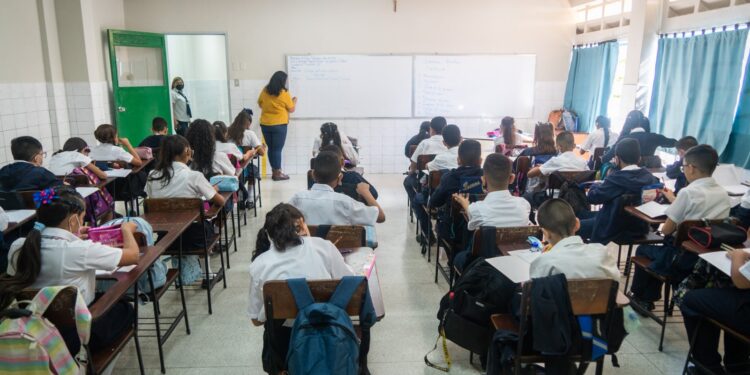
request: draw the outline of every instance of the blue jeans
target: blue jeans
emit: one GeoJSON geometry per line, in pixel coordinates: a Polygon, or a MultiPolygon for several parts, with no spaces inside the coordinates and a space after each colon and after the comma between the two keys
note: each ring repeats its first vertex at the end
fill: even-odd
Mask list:
{"type": "Polygon", "coordinates": [[[287,124],[270,126],[261,124],[261,128],[263,136],[268,147],[268,155],[269,161],[273,170],[281,170],[282,152],[285,143],[287,132],[287,124]]]}
{"type": "Polygon", "coordinates": [[[175,126],[175,131],[178,135],[185,136],[188,128],[189,126],[189,122],[187,121],[179,121],[178,120],[176,128],[175,126]]]}

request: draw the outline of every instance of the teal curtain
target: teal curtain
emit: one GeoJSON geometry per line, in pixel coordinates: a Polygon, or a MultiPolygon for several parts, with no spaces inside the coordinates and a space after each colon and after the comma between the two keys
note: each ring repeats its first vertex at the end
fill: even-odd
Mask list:
{"type": "Polygon", "coordinates": [[[656,67],[649,114],[653,131],[675,139],[689,134],[695,136],[700,142],[712,145],[720,154],[724,151],[728,141],[735,113],[743,66],[742,66],[748,29],[741,29],[682,38],[661,38],[658,43],[656,67]]]}
{"type": "Polygon", "coordinates": [[[740,95],[738,111],[735,117],[730,136],[726,147],[721,155],[722,162],[731,163],[743,168],[750,169],[750,62],[745,68],[745,76],[742,90],[740,95]]]}
{"type": "Polygon", "coordinates": [[[578,113],[578,131],[588,132],[593,130],[596,117],[600,115],[606,115],[614,77],[617,66],[619,45],[617,41],[612,41],[589,47],[574,48],[565,92],[564,107],[578,113]]]}

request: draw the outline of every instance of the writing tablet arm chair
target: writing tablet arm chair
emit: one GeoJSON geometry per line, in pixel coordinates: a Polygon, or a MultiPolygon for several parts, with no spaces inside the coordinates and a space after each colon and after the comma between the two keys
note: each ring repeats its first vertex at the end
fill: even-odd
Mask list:
{"type": "Polygon", "coordinates": [[[608,149],[609,148],[603,147],[596,147],[592,155],[593,163],[593,170],[598,172],[601,168],[603,164],[602,160],[605,153],[608,149]]]}
{"type": "Polygon", "coordinates": [[[527,156],[518,156],[514,162],[514,173],[516,177],[512,187],[511,185],[511,191],[516,193],[520,196],[525,193],[528,180],[527,174],[531,168],[531,158],[527,156]]]}
{"type": "Polygon", "coordinates": [[[571,171],[567,172],[559,171],[554,172],[549,175],[547,184],[548,194],[552,196],[553,191],[560,189],[565,182],[580,184],[586,182],[595,181],[596,171],[590,170],[585,171],[571,171]]]}
{"type": "MultiPolygon", "coordinates": [[[[433,193],[439,186],[443,173],[440,169],[435,171],[430,171],[427,180],[427,197],[422,207],[422,208],[426,214],[427,225],[428,231],[425,235],[426,240],[422,243],[423,249],[423,254],[426,250],[429,263],[431,260],[431,243],[428,239],[432,238],[433,230],[433,220],[437,218],[437,210],[429,207],[428,204],[433,193]]],[[[436,241],[436,257],[439,256],[439,241],[436,241]]]]}
{"type": "Polygon", "coordinates": [[[332,242],[339,250],[346,249],[354,249],[367,246],[366,231],[365,226],[353,225],[323,225],[319,226],[308,226],[311,236],[322,238],[332,242]]]}
{"type": "Polygon", "coordinates": [[[528,237],[533,236],[539,238],[542,236],[540,227],[535,226],[505,227],[486,227],[484,226],[474,232],[474,241],[472,245],[472,256],[475,258],[481,256],[486,258],[504,255],[508,255],[509,251],[525,249],[529,249],[528,237]],[[482,232],[486,230],[490,230],[493,228],[495,231],[495,242],[494,251],[484,250],[489,248],[483,245],[482,232]]]}
{"type": "Polygon", "coordinates": [[[621,261],[621,256],[622,246],[628,246],[628,251],[625,260],[625,275],[628,276],[631,268],[630,260],[634,246],[643,245],[650,245],[662,243],[664,238],[645,222],[629,214],[625,211],[625,207],[633,206],[637,206],[641,204],[641,198],[640,194],[624,194],[611,202],[616,205],[618,213],[618,220],[622,220],[622,224],[617,224],[619,228],[626,228],[626,231],[619,233],[613,238],[604,238],[598,235],[600,225],[613,225],[602,221],[596,221],[592,237],[591,242],[607,243],[611,241],[618,245],[618,252],[617,263],[619,268],[621,261]]]}

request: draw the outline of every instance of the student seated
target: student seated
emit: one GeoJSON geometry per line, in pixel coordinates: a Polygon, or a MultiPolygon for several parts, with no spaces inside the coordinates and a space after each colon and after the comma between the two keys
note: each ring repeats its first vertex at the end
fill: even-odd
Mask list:
{"type": "MultiPolygon", "coordinates": [[[[681,254],[676,264],[672,266],[673,258],[679,254],[677,244],[672,243],[672,236],[683,221],[706,219],[710,220],[727,218],[730,210],[730,200],[725,190],[711,177],[718,163],[718,154],[710,145],[699,145],[688,149],[683,159],[683,169],[689,185],[681,190],[676,197],[671,191],[664,189],[663,194],[671,204],[666,211],[667,220],[660,231],[666,236],[670,236],[663,246],[642,245],[637,248],[636,255],[646,257],[653,261],[649,268],[653,271],[670,276],[677,284],[689,274],[697,260],[697,255],[687,252],[681,254]]],[[[644,309],[653,310],[654,306],[653,302],[659,299],[661,295],[661,282],[639,268],[635,268],[631,290],[633,303],[639,303],[644,309]]]]}
{"type": "MultiPolygon", "coordinates": [[[[35,198],[38,207],[36,211],[37,222],[25,238],[20,238],[13,243],[9,252],[7,274],[0,276],[0,309],[5,309],[21,291],[27,288],[36,289],[49,286],[70,285],[75,286],[87,304],[91,305],[95,300],[96,270],[114,271],[117,267],[137,264],[139,257],[139,248],[133,235],[137,228],[134,223],[122,223],[123,246],[120,250],[84,239],[89,228],[82,225],[85,209],[84,199],[72,188],[64,186],[45,190],[43,197],[35,198]]],[[[121,300],[91,324],[89,347],[94,351],[106,347],[120,337],[124,331],[131,327],[136,317],[131,303],[121,300]]],[[[76,327],[60,330],[71,355],[75,355],[81,349],[76,327]]]]}
{"type": "Polygon", "coordinates": [[[89,157],[97,162],[102,161],[117,161],[130,164],[137,167],[142,165],[142,161],[135,150],[132,146],[127,138],[119,138],[117,130],[114,126],[107,124],[103,124],[98,126],[94,133],[95,138],[100,144],[90,148],[89,157]],[[121,144],[126,150],[119,147],[121,144]]]}
{"type": "Polygon", "coordinates": [[[417,170],[417,162],[420,155],[429,155],[438,154],[446,150],[443,140],[442,132],[447,123],[446,119],[442,117],[435,117],[430,122],[430,137],[421,141],[412,155],[408,174],[404,181],[404,187],[410,200],[413,200],[415,195],[415,189],[421,189],[420,179],[422,172],[417,170]]]}
{"type": "Polygon", "coordinates": [[[43,150],[42,144],[36,139],[30,136],[21,136],[11,140],[11,151],[14,161],[0,169],[0,190],[8,192],[23,191],[40,190],[61,185],[63,182],[56,177],[52,172],[42,167],[43,161],[46,154],[43,150]]]}
{"type": "Polygon", "coordinates": [[[739,220],[741,224],[744,228],[750,228],[750,189],[743,196],[739,204],[732,208],[729,215],[739,220]]]}
{"type": "Polygon", "coordinates": [[[607,245],[612,239],[627,233],[642,234],[649,229],[643,227],[645,223],[633,217],[622,217],[622,204],[621,197],[626,194],[637,196],[639,202],[644,186],[658,184],[659,180],[647,170],[638,166],[640,158],[640,148],[637,140],[627,139],[617,144],[614,162],[618,169],[610,173],[601,183],[593,184],[587,192],[588,203],[595,205],[602,205],[599,211],[590,212],[591,216],[581,220],[579,236],[592,242],[597,242],[607,245]]]}
{"type": "Polygon", "coordinates": [[[409,153],[411,146],[417,146],[421,141],[426,139],[430,137],[430,121],[423,121],[420,126],[419,132],[415,135],[410,138],[407,142],[404,148],[404,154],[407,158],[411,158],[410,157],[409,153]]]}
{"type": "Polygon", "coordinates": [[[545,185],[540,182],[540,177],[547,177],[554,172],[565,172],[584,171],[588,170],[588,163],[574,152],[575,144],[573,134],[567,131],[559,133],[556,137],[556,142],[559,155],[553,157],[543,164],[530,169],[527,175],[529,179],[527,190],[524,196],[531,204],[534,208],[539,206],[545,200],[549,198],[546,190],[539,191],[541,187],[545,185]]]}
{"type": "Polygon", "coordinates": [[[458,147],[462,140],[460,129],[457,125],[450,124],[450,125],[445,126],[442,132],[443,139],[443,143],[447,150],[438,153],[432,162],[427,163],[427,167],[430,172],[434,171],[454,169],[458,167],[457,157],[458,153],[458,147]]]}
{"type": "MultiPolygon", "coordinates": [[[[660,159],[654,156],[655,152],[658,147],[674,147],[677,141],[659,134],[651,133],[650,124],[649,120],[639,110],[634,110],[629,113],[617,142],[630,138],[638,140],[641,150],[641,163],[648,168],[654,168],[661,167],[660,159]]],[[[609,162],[614,156],[614,146],[601,158],[603,163],[609,162]]]]}
{"type": "MultiPolygon", "coordinates": [[[[452,198],[459,203],[469,219],[467,226],[469,231],[473,231],[483,226],[504,227],[514,227],[529,225],[530,205],[525,199],[511,195],[508,188],[516,176],[512,173],[511,162],[509,158],[499,153],[493,153],[488,156],[484,163],[483,174],[482,178],[487,188],[488,193],[484,200],[475,202],[470,204],[468,198],[461,194],[454,194],[452,198]]],[[[456,255],[454,263],[460,269],[469,263],[472,250],[468,249],[456,255]]]]}
{"type": "Polygon", "coordinates": [[[331,122],[327,122],[322,125],[320,129],[320,136],[315,138],[313,146],[312,155],[314,157],[318,154],[323,146],[332,145],[338,146],[342,151],[349,167],[354,167],[359,165],[359,155],[348,138],[340,133],[336,124],[331,122]]]}
{"type": "Polygon", "coordinates": [[[263,286],[267,281],[282,280],[293,278],[304,278],[308,280],[337,279],[355,274],[345,262],[344,258],[334,244],[322,238],[311,237],[303,214],[292,205],[280,203],[268,213],[263,227],[259,230],[250,268],[249,298],[248,315],[255,326],[273,324],[274,337],[270,335],[268,330],[264,331],[262,357],[263,369],[270,374],[282,374],[286,369],[286,358],[290,343],[291,327],[284,324],[284,320],[266,321],[266,314],[264,309],[263,286]]]}
{"type": "Polygon", "coordinates": [[[507,116],[501,120],[500,132],[501,130],[501,135],[495,138],[494,141],[495,146],[503,145],[504,149],[504,154],[508,155],[511,153],[513,153],[516,145],[520,144],[518,139],[517,130],[515,126],[515,121],[513,117],[507,116]]]}
{"type": "MultiPolygon", "coordinates": [[[[343,153],[339,147],[335,145],[328,145],[320,148],[321,152],[326,151],[335,153],[339,158],[342,174],[341,183],[333,189],[337,192],[345,194],[360,202],[365,200],[357,193],[356,188],[359,183],[365,183],[369,185],[370,192],[376,200],[378,197],[378,193],[374,186],[367,181],[359,172],[344,170],[344,165],[345,161],[343,153]]],[[[308,189],[312,187],[312,184],[309,184],[308,189]]]]}
{"type": "MultiPolygon", "coordinates": [[[[750,322],[747,318],[750,314],[750,254],[740,250],[736,250],[726,254],[731,260],[731,278],[734,288],[715,288],[697,289],[687,292],[680,307],[687,333],[688,341],[695,337],[692,348],[694,360],[707,368],[714,374],[750,374],[750,345],[728,333],[724,332],[724,367],[722,367],[722,358],[718,351],[720,334],[720,330],[714,323],[703,321],[707,318],[715,320],[744,335],[750,335],[750,322]]],[[[693,367],[693,374],[704,374],[702,370],[693,367]]]]}
{"type": "Polygon", "coordinates": [[[683,162],[682,161],[686,152],[691,148],[698,145],[697,139],[691,136],[687,136],[680,139],[675,145],[678,155],[678,159],[672,164],[666,167],[666,176],[671,179],[675,179],[675,194],[679,193],[679,191],[687,185],[687,181],[682,169],[683,162]]]}
{"type": "Polygon", "coordinates": [[[85,168],[97,177],[103,180],[107,178],[107,174],[96,166],[91,158],[89,157],[90,149],[85,140],[74,136],[66,141],[62,149],[54,153],[50,159],[48,169],[57,176],[65,176],[73,173],[75,169],[80,169],[85,168]]]}
{"type": "MultiPolygon", "coordinates": [[[[265,155],[266,150],[266,146],[262,144],[256,133],[251,130],[253,110],[246,108],[239,112],[226,132],[225,140],[234,144],[236,149],[238,147],[251,147],[252,149],[244,153],[242,158],[246,160],[256,155],[265,155]]],[[[229,153],[229,151],[225,151],[224,148],[229,149],[229,147],[224,145],[220,148],[217,143],[217,150],[229,153]]]]}
{"type": "Polygon", "coordinates": [[[234,176],[236,173],[236,168],[225,153],[216,151],[216,147],[215,132],[213,126],[207,120],[201,119],[196,119],[190,125],[185,137],[189,143],[193,151],[192,161],[189,168],[202,173],[208,179],[215,175],[225,175],[234,176]]]}
{"type": "Polygon", "coordinates": [[[140,142],[139,147],[148,147],[154,149],[160,147],[161,140],[168,134],[168,126],[167,122],[164,118],[160,117],[155,117],[152,121],[152,134],[145,138],[140,142]]]}
{"type": "Polygon", "coordinates": [[[543,164],[551,158],[557,155],[557,149],[555,145],[555,140],[554,129],[551,123],[537,123],[534,130],[533,146],[521,150],[519,156],[527,156],[532,158],[532,166],[543,164]]]}
{"type": "Polygon", "coordinates": [[[580,153],[590,152],[593,153],[596,148],[605,148],[610,147],[615,143],[619,136],[618,134],[610,130],[610,125],[611,123],[609,118],[605,116],[598,116],[595,121],[596,130],[588,135],[583,145],[580,146],[580,153]]]}
{"type": "Polygon", "coordinates": [[[366,205],[355,200],[343,194],[334,192],[334,188],[339,185],[342,177],[340,162],[338,155],[332,152],[325,151],[318,154],[314,161],[313,177],[315,184],[309,189],[297,193],[290,199],[289,203],[301,211],[310,225],[363,225],[374,226],[375,222],[380,223],[385,221],[385,213],[370,192],[368,183],[358,183],[356,192],[365,199],[366,205]]]}

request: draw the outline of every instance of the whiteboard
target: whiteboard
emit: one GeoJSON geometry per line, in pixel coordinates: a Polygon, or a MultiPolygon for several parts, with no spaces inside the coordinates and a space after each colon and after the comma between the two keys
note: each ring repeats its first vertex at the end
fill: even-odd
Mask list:
{"type": "Polygon", "coordinates": [[[536,55],[463,55],[459,56],[435,55],[415,56],[414,67],[414,113],[416,117],[430,117],[439,115],[458,117],[490,117],[511,116],[519,118],[532,118],[533,114],[536,55]]]}
{"type": "Polygon", "coordinates": [[[412,56],[363,55],[291,55],[287,57],[290,93],[299,98],[293,117],[306,118],[412,117],[412,56]]]}

